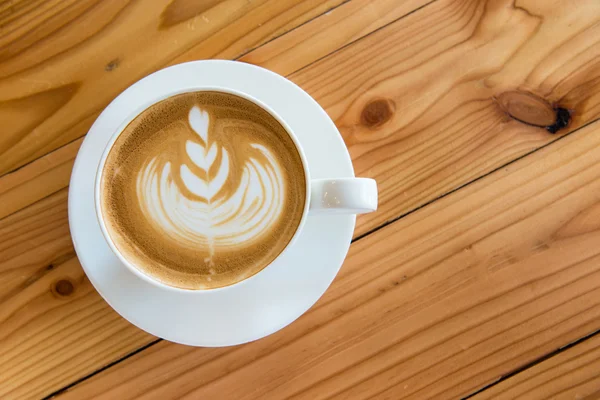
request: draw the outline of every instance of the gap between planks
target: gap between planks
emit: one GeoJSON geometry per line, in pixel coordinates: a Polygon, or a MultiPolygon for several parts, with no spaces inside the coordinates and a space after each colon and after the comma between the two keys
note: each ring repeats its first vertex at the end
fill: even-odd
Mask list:
{"type": "Polygon", "coordinates": [[[600,330],[597,330],[560,348],[537,359],[501,377],[497,380],[462,398],[461,400],[468,400],[505,381],[552,358],[569,350],[578,345],[580,345],[589,340],[597,336],[600,336],[600,330]]]}

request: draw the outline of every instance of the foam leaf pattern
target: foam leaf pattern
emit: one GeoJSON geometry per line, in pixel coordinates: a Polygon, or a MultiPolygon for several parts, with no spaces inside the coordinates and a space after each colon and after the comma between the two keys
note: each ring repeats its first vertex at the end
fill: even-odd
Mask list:
{"type": "Polygon", "coordinates": [[[209,112],[193,106],[188,115],[189,126],[197,135],[196,140],[188,140],[184,145],[190,164],[173,165],[169,162],[162,164],[154,157],[142,168],[137,180],[137,192],[142,210],[152,223],[179,243],[190,248],[207,248],[209,255],[205,261],[210,264],[214,255],[222,248],[245,247],[266,233],[281,216],[284,202],[284,176],[282,168],[268,148],[261,143],[251,143],[247,150],[252,155],[242,164],[233,162],[226,148],[209,137],[211,126],[209,112]],[[235,190],[226,190],[233,172],[240,178],[235,190]],[[231,168],[241,168],[232,172],[231,168]],[[194,195],[189,196],[186,191],[194,195]],[[199,174],[194,171],[204,172],[199,174]]]}

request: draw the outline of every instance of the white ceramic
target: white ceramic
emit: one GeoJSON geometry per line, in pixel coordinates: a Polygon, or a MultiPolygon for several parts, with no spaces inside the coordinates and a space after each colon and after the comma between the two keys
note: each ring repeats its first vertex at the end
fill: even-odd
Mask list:
{"type": "Polygon", "coordinates": [[[252,341],[277,331],[297,318],[318,300],[336,275],[347,252],[353,232],[355,217],[350,214],[375,210],[377,203],[376,183],[372,180],[354,178],[349,155],[335,126],[321,107],[307,94],[285,78],[259,67],[231,61],[211,60],[181,64],[161,70],[137,82],[116,98],[95,121],[81,147],[73,170],[69,195],[69,220],[75,248],[86,274],[99,292],[114,309],[131,322],[150,333],[175,342],[200,346],[226,346],[252,341]],[[259,273],[235,285],[211,290],[193,290],[178,289],[162,284],[145,275],[118,253],[105,231],[98,212],[96,187],[106,154],[122,128],[141,111],[156,102],[172,95],[192,90],[220,90],[246,97],[269,111],[286,127],[302,155],[307,179],[312,179],[307,186],[307,204],[302,221],[293,240],[279,257],[259,273]]]}
{"type": "MultiPolygon", "coordinates": [[[[330,214],[357,214],[371,212],[377,210],[377,186],[375,180],[368,178],[350,178],[320,179],[311,180],[311,174],[302,145],[297,138],[292,129],[271,107],[246,93],[227,87],[221,87],[213,85],[205,87],[194,87],[193,91],[200,90],[225,92],[245,98],[253,102],[269,112],[286,130],[294,142],[302,160],[306,182],[306,190],[303,214],[297,229],[294,235],[284,250],[270,265],[278,266],[278,259],[291,249],[297,238],[301,233],[308,215],[313,214],[325,215],[330,214]]],[[[154,279],[140,270],[118,250],[109,234],[101,213],[101,189],[102,173],[108,156],[113,145],[124,129],[137,115],[151,105],[168,97],[190,91],[186,90],[159,96],[152,99],[146,99],[146,103],[140,108],[134,111],[121,125],[113,135],[106,146],[99,163],[95,176],[95,185],[94,189],[95,209],[99,224],[105,239],[111,249],[123,264],[142,279],[168,290],[190,290],[170,286],[154,279]]],[[[231,286],[218,289],[225,290],[230,290],[231,286]]],[[[239,284],[245,282],[252,277],[238,283],[239,284]]]]}

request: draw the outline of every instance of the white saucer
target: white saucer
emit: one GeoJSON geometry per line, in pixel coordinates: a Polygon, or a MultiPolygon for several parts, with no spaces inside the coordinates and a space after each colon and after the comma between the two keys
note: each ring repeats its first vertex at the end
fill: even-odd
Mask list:
{"type": "Polygon", "coordinates": [[[97,119],[81,146],[72,174],[69,195],[69,220],[72,237],[79,260],[91,282],[108,303],[122,316],[143,330],[171,341],[194,346],[223,346],[239,344],[262,338],[288,325],[309,309],[327,289],[340,268],[349,248],[355,224],[354,215],[309,216],[303,231],[275,269],[272,264],[258,274],[226,291],[215,290],[182,292],[163,290],[142,280],[127,269],[111,251],[103,236],[95,214],[94,201],[94,179],[101,156],[111,136],[133,111],[143,107],[149,97],[164,96],[190,87],[225,86],[244,92],[268,105],[288,123],[304,149],[312,178],[354,177],[354,173],[348,152],[335,125],[318,103],[292,82],[265,69],[247,64],[213,60],[180,64],[157,72],[136,83],[116,98],[97,119]],[[157,78],[170,84],[157,85],[157,78]]]}

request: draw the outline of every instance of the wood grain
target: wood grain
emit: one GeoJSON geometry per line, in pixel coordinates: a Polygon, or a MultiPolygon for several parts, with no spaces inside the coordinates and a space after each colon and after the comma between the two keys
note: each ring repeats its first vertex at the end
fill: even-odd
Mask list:
{"type": "Polygon", "coordinates": [[[472,400],[481,400],[492,399],[496,400],[519,399],[526,399],[530,400],[547,399],[559,400],[582,399],[592,400],[600,398],[600,334],[593,337],[514,376],[492,387],[473,397],[472,400]]]}
{"type": "Polygon", "coordinates": [[[9,299],[27,287],[31,282],[36,280],[52,264],[74,256],[74,251],[69,232],[67,209],[67,190],[64,189],[31,206],[0,221],[0,292],[3,300],[9,299]]]}
{"type": "Polygon", "coordinates": [[[406,0],[401,2],[394,0],[352,0],[310,22],[264,45],[241,57],[240,61],[262,66],[285,76],[289,75],[314,62],[386,25],[391,23],[411,12],[433,2],[433,0],[406,0]]]}
{"type": "Polygon", "coordinates": [[[0,220],[4,217],[22,209],[68,186],[75,158],[83,139],[76,140],[32,162],[26,166],[4,176],[0,178],[0,220]]]}
{"type": "Polygon", "coordinates": [[[77,258],[73,257],[59,263],[55,263],[39,272],[35,279],[29,279],[17,293],[8,293],[9,297],[3,296],[0,314],[0,377],[0,395],[2,399],[15,399],[40,398],[61,387],[82,377],[85,371],[93,371],[138,348],[140,344],[149,342],[155,338],[135,328],[111,309],[95,290],[83,272],[77,258]]]}
{"type": "Polygon", "coordinates": [[[5,399],[39,398],[128,353],[153,340],[151,336],[135,328],[112,310],[93,288],[77,260],[69,234],[66,201],[68,190],[64,189],[27,208],[0,221],[0,398],[5,399]]]}
{"type": "MultiPolygon", "coordinates": [[[[542,225],[556,230],[557,218],[576,220],[574,244],[561,237],[548,239],[550,248],[525,240],[520,245],[513,241],[531,230],[534,238],[547,237],[523,222],[502,237],[480,224],[493,219],[492,229],[509,229],[478,208],[482,215],[456,205],[448,217],[434,204],[417,213],[420,217],[432,212],[445,223],[436,224],[430,216],[422,230],[416,216],[357,242],[338,282],[313,312],[278,335],[240,349],[196,350],[160,343],[137,356],[148,360],[141,366],[136,358],[132,367],[114,367],[93,382],[93,393],[110,386],[105,375],[122,383],[129,377],[138,387],[118,387],[114,390],[161,396],[179,383],[183,392],[208,391],[225,384],[234,393],[233,378],[254,384],[249,371],[258,363],[257,397],[263,390],[275,396],[289,391],[300,397],[324,390],[317,398],[354,385],[369,394],[381,384],[366,372],[379,370],[384,378],[407,380],[416,398],[439,397],[428,382],[451,367],[473,361],[476,368],[462,368],[439,385],[441,391],[454,382],[448,393],[465,393],[526,362],[588,332],[598,321],[588,295],[573,297],[587,289],[580,280],[569,280],[571,271],[581,274],[599,264],[596,258],[572,266],[551,246],[564,246],[578,256],[592,251],[583,230],[596,234],[597,208],[587,209],[595,186],[585,196],[569,186],[564,196],[577,199],[573,209],[593,217],[585,224],[559,207],[542,225]],[[487,314],[493,322],[473,334],[449,336],[465,318],[484,318],[487,314]],[[479,291],[494,293],[495,284],[508,290],[498,298],[512,301],[487,310],[479,291]],[[454,217],[467,218],[468,236],[448,237],[444,233],[454,217]],[[553,262],[562,286],[539,270],[539,264],[553,262]],[[457,308],[450,314],[444,299],[474,306],[475,314],[457,308]],[[453,253],[449,245],[479,248],[478,240],[488,244],[475,253],[453,253]],[[508,337],[484,336],[503,324],[508,327],[508,337]],[[498,354],[482,353],[478,340],[494,346],[498,354]],[[550,300],[549,290],[570,305],[562,308],[550,300]],[[508,269],[484,285],[488,270],[501,270],[508,269]],[[550,328],[536,313],[544,311],[557,328],[550,328]],[[385,327],[377,325],[391,313],[397,319],[385,327]],[[362,350],[346,362],[338,359],[354,349],[362,350]],[[514,325],[524,315],[538,324],[514,325]],[[533,275],[521,274],[532,258],[533,275]],[[376,337],[370,327],[381,327],[383,333],[376,337]],[[538,332],[539,345],[526,336],[538,332]],[[358,358],[375,364],[354,365],[358,358]],[[382,348],[394,340],[391,353],[382,348]],[[424,238],[440,248],[428,248],[424,238]],[[290,388],[279,385],[291,378],[290,388]],[[298,357],[301,345],[309,350],[298,357]]],[[[497,1],[439,0],[292,75],[292,79],[313,94],[335,120],[349,146],[358,174],[376,177],[381,187],[381,212],[359,221],[358,235],[434,199],[556,139],[542,128],[530,127],[507,117],[495,99],[507,91],[521,90],[574,112],[566,133],[597,118],[600,110],[598,68],[598,2],[580,0],[575,8],[565,1],[497,1]]],[[[64,23],[50,38],[65,47],[37,67],[33,55],[54,50],[42,40],[34,40],[6,62],[0,59],[0,75],[22,63],[33,63],[22,71],[0,79],[0,119],[12,123],[17,133],[32,132],[15,143],[15,135],[0,135],[0,143],[10,143],[0,160],[12,169],[83,134],[107,101],[137,78],[168,63],[213,56],[236,57],[261,34],[238,35],[238,31],[275,32],[278,23],[251,26],[273,2],[243,4],[255,10],[220,21],[222,28],[198,33],[181,20],[196,12],[177,0],[160,18],[160,28],[143,18],[132,22],[140,3],[86,2],[90,9],[71,8],[74,23],[64,23]],[[80,41],[73,31],[85,21],[76,15],[96,15],[80,41]],[[144,64],[150,38],[155,39],[154,49],[170,46],[169,51],[152,54],[151,65],[144,64]],[[120,40],[126,31],[124,51],[113,54],[112,40],[120,40]],[[159,36],[135,37],[134,30],[154,32],[159,36]],[[32,94],[32,98],[11,95],[18,88],[32,94]],[[73,70],[81,59],[81,73],[73,70]]],[[[26,300],[79,287],[78,275],[49,284],[27,285],[45,277],[44,267],[65,264],[73,255],[66,225],[66,190],[50,194],[66,181],[69,154],[74,155],[74,147],[48,157],[57,174],[34,162],[12,174],[22,174],[24,186],[0,180],[0,200],[9,199],[10,216],[1,221],[7,229],[0,231],[0,272],[9,294],[1,305],[15,311],[6,318],[8,336],[21,339],[11,352],[11,380],[0,380],[0,397],[45,395],[153,340],[115,315],[94,291],[84,300],[104,308],[71,308],[71,296],[62,296],[53,313],[59,340],[51,342],[46,353],[38,353],[40,336],[24,334],[46,324],[43,304],[26,300]],[[90,320],[112,327],[96,338],[87,327],[90,320]],[[89,348],[74,332],[80,332],[94,342],[89,348]],[[20,207],[43,197],[42,201],[15,213],[20,207]],[[18,223],[24,224],[20,234],[12,236],[18,223]],[[26,231],[43,232],[40,240],[26,231]]],[[[298,45],[298,36],[281,40],[282,48],[270,44],[273,57],[260,52],[255,60],[290,71],[285,46],[299,46],[298,65],[315,61],[329,50],[315,45],[315,53],[306,50],[322,37],[320,29],[335,33],[323,20],[342,10],[355,10],[350,2],[300,28],[314,37],[298,45]]],[[[209,9],[223,11],[240,4],[226,0],[209,9]]],[[[471,195],[471,207],[496,197],[471,195]]],[[[524,190],[556,189],[521,181],[524,190]]],[[[295,21],[287,10],[271,20],[295,21]]],[[[342,33],[332,38],[332,51],[344,41],[342,33]]],[[[47,9],[21,1],[40,16],[47,9]]],[[[360,18],[348,16],[373,28],[371,16],[360,18]]],[[[395,382],[388,392],[395,396],[402,389],[395,382]]],[[[382,21],[397,8],[383,9],[382,21]]],[[[372,1],[370,7],[383,7],[388,2],[372,1]]],[[[353,41],[363,27],[344,40],[353,41]]],[[[151,21],[159,21],[158,6],[151,21]]],[[[337,28],[347,28],[342,17],[337,28]]],[[[584,284],[594,285],[594,274],[584,284]]]]}
{"type": "Polygon", "coordinates": [[[3,123],[0,139],[0,176],[84,135],[100,111],[119,93],[138,79],[171,63],[210,57],[235,58],[340,4],[344,0],[225,0],[202,2],[187,0],[158,0],[149,2],[129,0],[65,0],[22,0],[14,2],[4,2],[0,9],[0,119],[3,123]]]}
{"type": "MultiPolygon", "coordinates": [[[[426,4],[429,0],[413,0],[400,2],[385,0],[353,0],[342,5],[255,49],[240,58],[240,61],[262,66],[283,75],[287,75],[307,66],[322,57],[397,19],[426,4]]],[[[64,146],[43,157],[46,161],[35,161],[24,166],[15,172],[0,176],[0,218],[19,210],[67,186],[71,172],[69,166],[73,164],[81,139],[64,146]]],[[[173,63],[187,61],[191,59],[202,58],[203,54],[194,52],[177,58],[173,63]]],[[[219,53],[214,57],[225,57],[219,53]]]]}
{"type": "Polygon", "coordinates": [[[354,243],[341,272],[323,298],[310,311],[293,324],[274,335],[254,343],[226,349],[193,349],[165,342],[143,351],[61,394],[57,399],[96,398],[145,398],[326,399],[451,399],[467,395],[513,370],[600,328],[600,213],[600,123],[596,123],[557,142],[379,230],[354,243]]]}
{"type": "Polygon", "coordinates": [[[507,116],[497,99],[502,93],[519,90],[536,96],[552,105],[571,110],[573,119],[563,132],[567,132],[600,117],[600,1],[580,0],[575,7],[570,0],[530,0],[516,1],[439,0],[292,75],[291,79],[315,97],[335,122],[350,150],[356,174],[375,178],[379,185],[379,211],[358,218],[357,234],[362,234],[412,210],[556,139],[543,128],[527,125],[507,116]]]}

